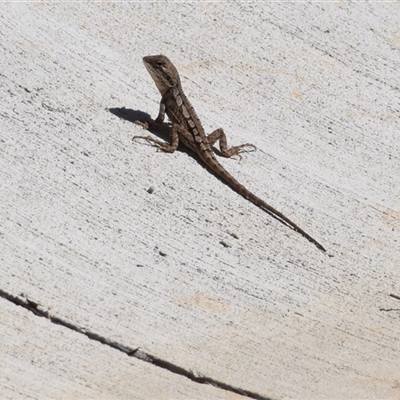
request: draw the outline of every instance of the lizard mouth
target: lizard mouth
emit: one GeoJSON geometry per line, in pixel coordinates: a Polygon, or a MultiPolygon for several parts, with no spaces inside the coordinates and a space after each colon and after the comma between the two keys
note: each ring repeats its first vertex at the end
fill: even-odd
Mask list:
{"type": "Polygon", "coordinates": [[[153,69],[151,64],[147,58],[149,57],[143,57],[143,62],[145,66],[149,73],[155,73],[154,69],[153,69]]]}
{"type": "Polygon", "coordinates": [[[164,76],[165,74],[162,68],[162,66],[158,66],[158,61],[161,56],[147,56],[143,58],[143,62],[147,70],[154,81],[161,95],[164,95],[173,85],[168,80],[168,75],[164,76]]]}

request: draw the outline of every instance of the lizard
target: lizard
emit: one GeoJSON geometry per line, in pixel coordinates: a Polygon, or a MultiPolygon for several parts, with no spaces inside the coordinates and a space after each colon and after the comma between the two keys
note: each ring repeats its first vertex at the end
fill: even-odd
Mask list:
{"type": "Polygon", "coordinates": [[[227,158],[235,156],[241,157],[239,153],[243,148],[250,147],[256,149],[254,145],[248,143],[228,148],[226,136],[222,128],[217,129],[207,136],[205,131],[193,107],[187,98],[183,91],[179,74],[172,62],[165,55],[143,56],[143,62],[147,70],[154,81],[162,97],[159,108],[159,114],[155,120],[147,121],[138,120],[134,122],[149,130],[155,130],[160,127],[164,120],[166,113],[172,124],[169,143],[158,140],[150,136],[134,136],[131,140],[144,139],[157,147],[161,151],[173,153],[177,148],[180,141],[188,148],[193,151],[210,170],[226,184],[240,195],[305,237],[319,249],[325,252],[326,250],[321,244],[283,214],[252,193],[228,172],[217,159],[212,146],[219,140],[220,155],[227,158]]]}

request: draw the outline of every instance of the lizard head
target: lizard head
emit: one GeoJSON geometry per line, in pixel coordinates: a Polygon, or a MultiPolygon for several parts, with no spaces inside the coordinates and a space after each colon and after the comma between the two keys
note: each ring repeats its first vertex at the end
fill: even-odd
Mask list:
{"type": "Polygon", "coordinates": [[[179,83],[179,76],[178,72],[174,66],[171,62],[166,56],[160,55],[156,55],[154,56],[147,56],[143,57],[143,61],[146,68],[153,79],[161,95],[164,95],[169,89],[178,85],[179,83]]]}

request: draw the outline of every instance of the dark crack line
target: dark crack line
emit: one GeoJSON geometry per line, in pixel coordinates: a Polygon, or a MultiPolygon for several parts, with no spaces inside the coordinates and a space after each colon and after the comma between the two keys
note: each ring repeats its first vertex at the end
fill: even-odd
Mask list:
{"type": "Polygon", "coordinates": [[[235,387],[202,375],[197,375],[191,371],[169,362],[158,358],[137,348],[133,349],[117,342],[111,341],[104,337],[95,333],[79,327],[56,316],[50,315],[48,311],[39,310],[39,304],[28,299],[12,295],[0,289],[0,297],[9,301],[28,310],[37,316],[44,317],[53,323],[64,327],[76,332],[84,335],[90,339],[98,342],[124,353],[129,356],[154,365],[160,368],[167,370],[172,373],[185,377],[197,383],[211,385],[217,388],[232,392],[252,399],[261,400],[272,400],[272,398],[263,396],[257,393],[235,387]]]}

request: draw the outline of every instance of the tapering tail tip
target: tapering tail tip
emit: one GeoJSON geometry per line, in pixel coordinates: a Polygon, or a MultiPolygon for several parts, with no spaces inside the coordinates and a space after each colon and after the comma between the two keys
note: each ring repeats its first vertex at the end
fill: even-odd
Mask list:
{"type": "Polygon", "coordinates": [[[319,243],[313,239],[311,241],[309,238],[309,241],[313,243],[317,248],[324,252],[326,252],[326,249],[319,243]]]}

